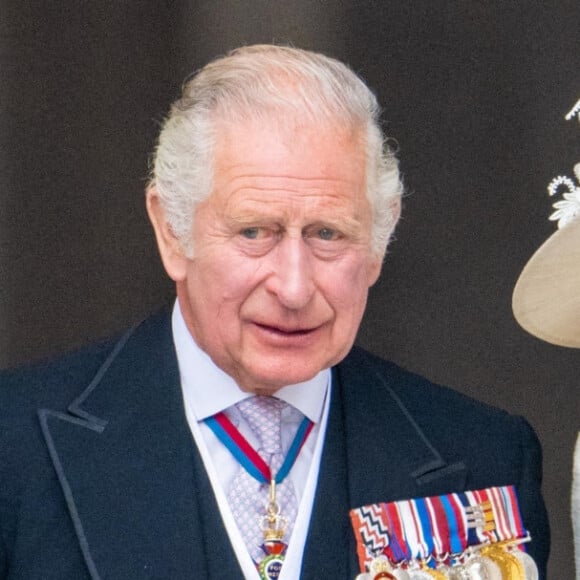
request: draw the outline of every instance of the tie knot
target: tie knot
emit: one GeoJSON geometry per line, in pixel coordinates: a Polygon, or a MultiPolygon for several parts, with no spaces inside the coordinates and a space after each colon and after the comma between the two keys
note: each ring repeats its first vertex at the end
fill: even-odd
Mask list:
{"type": "Polygon", "coordinates": [[[265,396],[255,396],[239,402],[236,406],[253,431],[260,441],[260,449],[269,454],[277,453],[281,453],[281,413],[286,404],[277,398],[265,396]]]}

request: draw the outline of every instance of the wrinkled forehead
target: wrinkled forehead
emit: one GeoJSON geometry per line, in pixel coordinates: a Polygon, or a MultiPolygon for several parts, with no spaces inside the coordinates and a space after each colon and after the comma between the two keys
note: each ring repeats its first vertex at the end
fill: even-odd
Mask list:
{"type": "Polygon", "coordinates": [[[286,217],[299,215],[304,218],[313,219],[315,214],[338,216],[367,223],[370,208],[366,195],[366,161],[359,133],[334,126],[302,123],[297,120],[289,125],[269,125],[254,119],[236,124],[228,123],[222,126],[217,141],[212,192],[208,200],[210,205],[221,213],[252,215],[250,209],[286,217]]]}
{"type": "Polygon", "coordinates": [[[269,168],[273,174],[285,175],[296,172],[314,177],[337,177],[359,183],[366,179],[366,134],[361,127],[352,127],[325,121],[313,121],[291,116],[268,115],[264,116],[219,120],[215,125],[214,178],[219,177],[218,172],[233,167],[242,170],[245,165],[250,173],[253,167],[269,168]]]}

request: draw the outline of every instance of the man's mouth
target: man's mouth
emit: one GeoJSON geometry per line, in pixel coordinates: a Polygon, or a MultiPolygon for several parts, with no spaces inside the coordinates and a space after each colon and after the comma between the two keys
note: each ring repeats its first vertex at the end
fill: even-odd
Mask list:
{"type": "Polygon", "coordinates": [[[308,328],[286,327],[276,325],[272,325],[260,323],[254,323],[257,327],[265,331],[276,334],[282,336],[295,336],[297,337],[302,336],[306,336],[312,333],[316,330],[316,327],[308,328]]]}

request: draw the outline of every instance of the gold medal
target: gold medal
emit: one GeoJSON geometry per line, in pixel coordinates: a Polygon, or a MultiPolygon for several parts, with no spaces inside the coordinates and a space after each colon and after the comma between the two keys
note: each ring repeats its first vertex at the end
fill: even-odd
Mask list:
{"type": "Polygon", "coordinates": [[[283,540],[286,533],[287,523],[287,519],[281,515],[279,506],[276,499],[276,484],[274,480],[271,480],[270,487],[269,501],[265,509],[265,514],[261,519],[264,541],[263,548],[267,555],[258,563],[258,570],[261,580],[272,580],[277,579],[280,573],[285,556],[286,546],[283,540]]]}
{"type": "Polygon", "coordinates": [[[282,541],[286,533],[287,523],[287,519],[280,513],[281,511],[276,499],[276,482],[272,479],[270,483],[270,487],[269,500],[265,508],[265,514],[261,519],[261,524],[265,541],[282,541]]]}
{"type": "Polygon", "coordinates": [[[481,552],[482,556],[489,558],[495,563],[497,564],[500,569],[503,580],[526,580],[524,568],[519,559],[505,550],[498,544],[493,544],[482,548],[481,552]]]}
{"type": "Polygon", "coordinates": [[[504,557],[509,561],[511,568],[512,572],[512,576],[514,580],[526,580],[525,570],[523,564],[520,559],[515,556],[513,552],[504,550],[504,557]]]}
{"type": "Polygon", "coordinates": [[[524,571],[524,576],[526,580],[539,580],[539,571],[535,562],[529,554],[519,549],[518,546],[531,540],[529,533],[525,537],[503,542],[506,552],[518,559],[522,564],[524,571]]]}
{"type": "Polygon", "coordinates": [[[524,570],[525,580],[539,580],[539,571],[535,562],[531,556],[525,552],[515,549],[509,552],[518,559],[522,563],[524,570]]]}

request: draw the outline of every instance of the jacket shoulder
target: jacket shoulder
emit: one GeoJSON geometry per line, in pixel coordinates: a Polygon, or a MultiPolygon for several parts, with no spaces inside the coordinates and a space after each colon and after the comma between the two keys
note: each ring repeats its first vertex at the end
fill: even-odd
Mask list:
{"type": "Polygon", "coordinates": [[[57,410],[64,410],[79,395],[83,392],[108,359],[120,345],[125,345],[125,339],[129,337],[132,345],[132,364],[141,357],[148,357],[158,346],[159,341],[169,336],[170,320],[169,313],[165,309],[144,320],[128,330],[55,358],[28,364],[15,368],[0,371],[0,423],[7,417],[16,417],[23,411],[47,407],[57,410]]]}
{"type": "Polygon", "coordinates": [[[435,383],[424,377],[403,368],[394,363],[381,358],[359,347],[354,347],[349,354],[338,367],[348,378],[348,382],[355,380],[359,383],[365,380],[364,391],[376,394],[380,398],[387,391],[392,392],[405,405],[415,409],[431,409],[430,416],[436,412],[473,413],[477,415],[502,417],[506,419],[510,416],[506,411],[473,398],[449,387],[435,383]]]}
{"type": "MultiPolygon", "coordinates": [[[[536,466],[541,466],[541,448],[536,434],[525,418],[480,401],[447,387],[436,384],[423,377],[356,347],[346,358],[338,370],[342,388],[349,405],[357,409],[354,415],[361,417],[366,415],[369,421],[388,422],[393,401],[435,447],[443,451],[450,461],[469,456],[474,470],[493,475],[493,464],[517,469],[525,459],[533,457],[536,466]]],[[[541,480],[541,472],[537,471],[536,476],[541,480]]]]}
{"type": "Polygon", "coordinates": [[[52,359],[26,364],[19,367],[0,371],[0,422],[8,417],[15,419],[28,410],[46,406],[59,408],[69,403],[77,392],[81,392],[106,359],[116,343],[116,338],[111,338],[52,359]]]}

